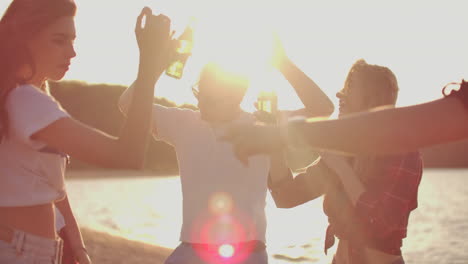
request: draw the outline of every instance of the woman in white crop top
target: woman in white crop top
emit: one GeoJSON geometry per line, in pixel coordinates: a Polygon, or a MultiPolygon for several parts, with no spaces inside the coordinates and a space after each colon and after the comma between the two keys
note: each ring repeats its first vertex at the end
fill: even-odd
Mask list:
{"type": "Polygon", "coordinates": [[[118,137],[113,137],[79,122],[68,115],[47,91],[47,80],[59,80],[66,74],[72,58],[76,56],[73,44],[75,37],[74,17],[76,6],[72,0],[13,0],[0,21],[0,223],[0,263],[59,263],[61,248],[61,243],[56,234],[54,222],[54,203],[64,202],[69,206],[64,186],[65,153],[87,162],[105,167],[136,169],[141,168],[149,135],[154,85],[160,74],[167,65],[167,56],[171,41],[169,19],[162,15],[154,16],[149,8],[144,8],[137,20],[135,32],[140,52],[140,60],[137,80],[139,88],[135,92],[127,120],[118,137]]]}

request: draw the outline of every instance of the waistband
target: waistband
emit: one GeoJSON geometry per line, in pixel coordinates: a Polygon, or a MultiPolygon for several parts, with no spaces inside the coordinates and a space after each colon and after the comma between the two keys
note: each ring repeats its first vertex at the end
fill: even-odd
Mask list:
{"type": "Polygon", "coordinates": [[[6,242],[12,246],[19,255],[24,254],[28,254],[32,253],[38,256],[47,257],[51,258],[53,264],[61,264],[62,255],[63,241],[59,238],[54,239],[46,238],[38,236],[19,230],[4,226],[0,226],[0,240],[6,242]]]}
{"type": "Polygon", "coordinates": [[[218,244],[214,244],[196,243],[182,242],[183,245],[187,245],[197,250],[209,251],[213,251],[217,252],[224,246],[228,246],[232,247],[235,251],[242,251],[257,252],[262,251],[266,249],[266,246],[264,242],[259,240],[251,240],[251,241],[232,243],[218,244]]]}

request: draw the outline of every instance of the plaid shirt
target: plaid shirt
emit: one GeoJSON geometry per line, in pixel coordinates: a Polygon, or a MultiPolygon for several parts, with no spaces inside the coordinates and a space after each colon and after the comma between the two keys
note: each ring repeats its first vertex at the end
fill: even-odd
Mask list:
{"type": "Polygon", "coordinates": [[[422,175],[422,160],[419,151],[406,154],[389,156],[381,156],[372,161],[378,169],[366,180],[361,180],[367,190],[360,197],[354,207],[344,190],[339,178],[322,161],[318,160],[312,165],[308,167],[306,172],[293,177],[291,174],[283,180],[275,184],[269,183],[270,190],[277,207],[286,208],[297,206],[325,194],[324,203],[324,211],[329,218],[329,226],[327,230],[325,242],[325,252],[334,244],[335,236],[349,241],[349,258],[351,264],[363,264],[363,247],[370,247],[396,256],[401,254],[402,239],[406,236],[409,213],[417,207],[417,196],[418,188],[422,175]]]}
{"type": "Polygon", "coordinates": [[[405,154],[390,156],[381,156],[375,160],[380,168],[379,174],[364,183],[366,191],[360,196],[355,207],[350,203],[349,199],[341,205],[336,205],[337,197],[343,196],[344,191],[342,185],[335,185],[332,201],[327,201],[328,191],[325,197],[324,209],[329,218],[330,225],[327,230],[325,244],[325,253],[334,243],[335,235],[349,241],[349,264],[365,263],[362,249],[367,246],[396,256],[401,254],[402,239],[406,237],[409,213],[417,207],[417,194],[422,175],[422,160],[419,151],[405,154]]]}

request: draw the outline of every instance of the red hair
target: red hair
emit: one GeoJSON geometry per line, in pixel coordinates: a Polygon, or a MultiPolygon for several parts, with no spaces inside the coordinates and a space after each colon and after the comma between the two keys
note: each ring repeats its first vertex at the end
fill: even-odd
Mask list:
{"type": "Polygon", "coordinates": [[[11,91],[17,86],[28,82],[35,72],[35,65],[28,48],[28,44],[33,37],[60,18],[68,16],[74,16],[76,12],[76,4],[71,0],[13,0],[0,20],[0,140],[4,138],[8,131],[8,114],[5,108],[5,101],[11,91]],[[18,77],[17,74],[20,68],[28,64],[32,70],[31,76],[27,77],[18,77]]]}

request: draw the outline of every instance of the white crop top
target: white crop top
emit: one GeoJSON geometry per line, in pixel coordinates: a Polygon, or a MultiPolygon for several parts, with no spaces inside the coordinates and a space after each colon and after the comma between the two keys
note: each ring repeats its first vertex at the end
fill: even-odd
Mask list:
{"type": "Polygon", "coordinates": [[[15,206],[27,206],[44,204],[59,200],[65,197],[64,175],[66,163],[65,155],[49,150],[45,143],[30,139],[32,135],[59,119],[69,116],[52,97],[31,85],[22,85],[12,90],[4,104],[8,114],[9,129],[8,134],[0,144],[0,206],[6,207],[15,206]]]}

